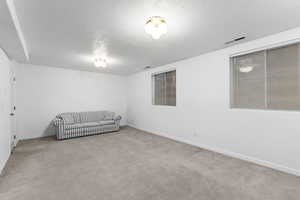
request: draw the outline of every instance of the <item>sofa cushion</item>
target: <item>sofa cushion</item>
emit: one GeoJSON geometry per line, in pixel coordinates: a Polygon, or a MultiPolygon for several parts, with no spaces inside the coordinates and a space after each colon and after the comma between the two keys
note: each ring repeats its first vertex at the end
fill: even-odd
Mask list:
{"type": "MultiPolygon", "coordinates": [[[[56,117],[62,118],[67,125],[80,123],[95,122],[97,122],[111,120],[109,121],[114,120],[115,114],[114,112],[106,111],[94,111],[90,112],[80,112],[74,113],[76,112],[64,113],[60,114],[56,117]]],[[[107,121],[106,123],[108,123],[107,121]]]]}
{"type": "Polygon", "coordinates": [[[62,118],[66,124],[70,124],[79,123],[80,121],[79,114],[77,113],[63,113],[57,116],[61,118],[62,118]]]}
{"type": "Polygon", "coordinates": [[[104,120],[113,120],[115,115],[115,113],[114,112],[104,111],[103,110],[104,114],[104,120]]]}
{"type": "Polygon", "coordinates": [[[67,130],[70,129],[84,128],[91,127],[101,126],[102,125],[98,122],[87,122],[85,123],[79,123],[68,125],[66,127],[67,130]]]}
{"type": "Polygon", "coordinates": [[[81,123],[90,122],[97,122],[105,120],[113,120],[115,113],[107,111],[94,111],[90,112],[83,112],[79,113],[80,117],[80,121],[81,123]]]}
{"type": "Polygon", "coordinates": [[[81,112],[80,115],[80,119],[81,123],[90,122],[98,122],[104,119],[104,112],[102,111],[98,111],[94,112],[81,112]]]}
{"type": "Polygon", "coordinates": [[[110,125],[115,124],[115,121],[113,120],[103,120],[105,121],[100,121],[100,124],[103,125],[110,125]]]}

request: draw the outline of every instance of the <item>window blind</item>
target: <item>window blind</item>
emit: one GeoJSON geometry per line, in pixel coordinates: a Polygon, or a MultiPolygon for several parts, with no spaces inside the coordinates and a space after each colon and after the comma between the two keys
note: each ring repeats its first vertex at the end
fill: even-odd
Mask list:
{"type": "Polygon", "coordinates": [[[174,70],[157,74],[153,75],[153,79],[152,77],[154,87],[153,98],[153,104],[156,105],[163,105],[176,106],[176,71],[174,70]]]}
{"type": "Polygon", "coordinates": [[[293,44],[286,46],[280,47],[252,53],[246,55],[238,56],[231,58],[231,106],[235,108],[263,109],[282,110],[300,110],[300,44],[293,44]]]}

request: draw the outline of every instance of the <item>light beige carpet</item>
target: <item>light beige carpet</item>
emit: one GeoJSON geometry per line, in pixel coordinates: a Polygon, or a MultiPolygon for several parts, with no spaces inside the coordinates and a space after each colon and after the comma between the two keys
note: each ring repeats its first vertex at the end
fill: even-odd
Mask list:
{"type": "Polygon", "coordinates": [[[0,178],[0,200],[6,200],[226,200],[300,200],[300,178],[236,159],[225,156],[134,129],[126,127],[119,132],[61,141],[57,141],[53,138],[49,138],[21,141],[9,161],[0,178]]]}

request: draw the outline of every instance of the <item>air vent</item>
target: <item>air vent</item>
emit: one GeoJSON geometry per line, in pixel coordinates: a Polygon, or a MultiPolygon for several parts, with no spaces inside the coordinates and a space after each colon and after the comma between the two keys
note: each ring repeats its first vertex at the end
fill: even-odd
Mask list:
{"type": "Polygon", "coordinates": [[[237,42],[241,40],[243,40],[247,37],[241,37],[237,38],[233,40],[226,42],[225,45],[231,44],[237,42]]]}
{"type": "Polygon", "coordinates": [[[151,69],[151,66],[148,66],[144,67],[144,71],[145,70],[151,69]]]}

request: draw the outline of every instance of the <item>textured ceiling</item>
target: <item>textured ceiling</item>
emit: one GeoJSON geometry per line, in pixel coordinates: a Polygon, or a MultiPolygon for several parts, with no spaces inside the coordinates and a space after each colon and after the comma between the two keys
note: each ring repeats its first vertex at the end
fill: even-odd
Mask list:
{"type": "Polygon", "coordinates": [[[198,55],[214,50],[226,47],[224,43],[229,40],[242,36],[246,36],[246,41],[300,26],[300,1],[294,0],[225,0],[140,0],[67,0],[14,0],[16,10],[28,49],[30,58],[27,62],[4,0],[0,4],[0,26],[1,30],[0,37],[0,46],[4,48],[10,57],[20,62],[42,65],[91,71],[104,72],[125,75],[141,71],[144,67],[149,65],[155,67],[198,55]],[[144,32],[144,24],[146,19],[154,14],[166,18],[168,26],[168,33],[159,40],[154,40],[144,32]],[[97,43],[104,45],[108,55],[108,67],[104,69],[94,67],[92,62],[93,52],[97,43]]]}

